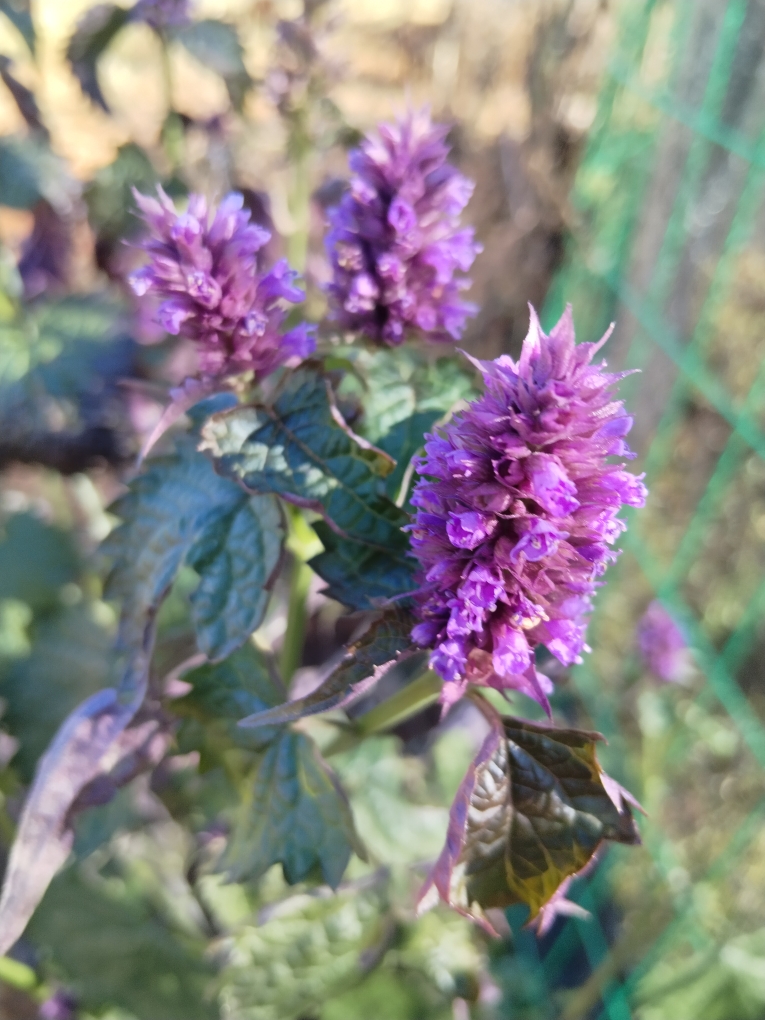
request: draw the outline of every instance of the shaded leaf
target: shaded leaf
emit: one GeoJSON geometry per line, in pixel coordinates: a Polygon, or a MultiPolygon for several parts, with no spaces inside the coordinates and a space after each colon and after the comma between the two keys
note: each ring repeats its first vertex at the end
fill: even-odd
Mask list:
{"type": "Polygon", "coordinates": [[[17,513],[6,521],[0,545],[0,599],[15,598],[27,603],[33,611],[38,612],[57,606],[61,588],[78,580],[80,570],[76,552],[69,534],[42,521],[29,513],[17,513]]]}
{"type": "Polygon", "coordinates": [[[67,45],[66,57],[84,93],[105,111],[110,112],[100,87],[97,74],[97,61],[116,35],[129,20],[130,13],[128,9],[109,3],[102,3],[89,8],[79,21],[67,45]]]}
{"type": "Polygon", "coordinates": [[[130,188],[135,187],[142,191],[153,190],[158,180],[158,175],[144,150],[132,141],[120,146],[113,162],[98,170],[85,189],[83,196],[87,205],[89,222],[99,240],[107,239],[111,241],[135,235],[141,223],[135,211],[135,202],[130,188]]]}
{"type": "Polygon", "coordinates": [[[107,583],[107,596],[122,600],[121,641],[129,647],[149,607],[158,605],[185,561],[200,573],[200,584],[192,596],[192,616],[200,648],[212,659],[221,659],[243,643],[261,622],[269,599],[269,586],[280,562],[283,534],[280,509],[272,496],[249,496],[236,485],[216,474],[207,458],[197,453],[189,443],[176,455],[158,459],[132,483],[129,493],[119,499],[112,509],[124,522],[107,538],[102,551],[115,562],[107,583]]]}
{"type": "MultiPolygon", "coordinates": [[[[172,703],[173,713],[195,719],[207,726],[213,720],[223,720],[232,724],[227,732],[234,738],[246,735],[234,725],[245,716],[264,711],[283,702],[285,691],[270,669],[263,653],[248,642],[222,662],[205,664],[184,674],[183,680],[192,685],[192,691],[172,703]]],[[[276,728],[267,728],[258,734],[260,744],[269,742],[278,732],[276,728]]],[[[241,741],[251,747],[252,741],[241,741]]]]}
{"type": "Polygon", "coordinates": [[[339,885],[353,849],[362,857],[364,852],[356,836],[350,809],[334,775],[320,756],[312,740],[304,734],[286,730],[271,742],[258,760],[220,866],[232,881],[257,881],[273,864],[281,863],[286,881],[291,884],[301,881],[319,869],[325,882],[334,888],[339,885]]]}
{"type": "Polygon", "coordinates": [[[409,347],[400,347],[393,350],[376,350],[354,349],[349,352],[360,374],[347,373],[339,390],[341,394],[351,396],[359,402],[362,415],[358,428],[367,438],[376,443],[400,422],[420,412],[437,411],[439,417],[452,408],[458,401],[470,399],[476,395],[471,375],[459,362],[452,358],[439,358],[434,360],[409,347]]]}
{"type": "Polygon", "coordinates": [[[172,35],[201,63],[223,77],[233,106],[241,111],[246,93],[252,82],[244,64],[243,51],[236,28],[232,25],[214,19],[204,19],[179,28],[172,35]]]}
{"type": "Polygon", "coordinates": [[[43,198],[59,211],[67,211],[71,206],[72,199],[76,192],[76,186],[63,160],[52,152],[44,139],[38,135],[6,136],[0,140],[0,205],[18,209],[31,209],[43,198]]]}
{"type": "Polygon", "coordinates": [[[112,756],[115,745],[136,714],[144,699],[154,638],[154,621],[150,621],[127,666],[118,689],[108,688],[93,694],[64,721],[52,743],[40,760],[23,809],[9,857],[0,902],[0,955],[6,953],[20,936],[54,875],[67,859],[75,840],[69,812],[87,785],[117,765],[112,756]]]}
{"type": "Polygon", "coordinates": [[[491,720],[491,729],[463,781],[452,806],[445,846],[420,896],[425,906],[438,897],[492,931],[483,909],[519,903],[528,904],[532,921],[569,875],[579,872],[588,863],[604,839],[635,845],[641,841],[629,807],[622,796],[612,799],[595,754],[595,742],[603,738],[598,734],[572,729],[561,729],[497,715],[482,701],[482,710],[491,720]]]}
{"type": "Polygon", "coordinates": [[[390,455],[396,462],[396,468],[386,480],[386,489],[389,496],[393,501],[399,502],[400,491],[412,459],[423,446],[425,433],[429,431],[437,420],[442,417],[442,412],[438,410],[419,411],[395,424],[388,433],[378,441],[379,448],[390,455]]]}
{"type": "Polygon", "coordinates": [[[386,455],[352,433],[335,407],[328,381],[316,371],[308,368],[293,372],[271,406],[238,407],[212,417],[203,429],[204,447],[212,452],[219,472],[239,480],[252,492],[277,493],[295,504],[319,512],[339,534],[385,549],[399,547],[404,539],[400,529],[408,518],[386,497],[383,479],[390,473],[394,465],[386,455]]]}
{"type": "Polygon", "coordinates": [[[378,876],[370,882],[342,889],[332,897],[300,895],[283,902],[259,925],[244,926],[221,944],[226,960],[221,979],[222,1016],[250,1020],[291,1020],[316,1015],[327,999],[359,983],[387,945],[390,934],[382,879],[378,876]]]}
{"type": "Polygon", "coordinates": [[[318,688],[305,697],[250,715],[239,724],[251,728],[289,723],[305,716],[348,706],[370,691],[392,666],[404,656],[417,653],[412,647],[410,634],[414,622],[410,614],[400,609],[391,609],[374,622],[358,641],[349,647],[341,663],[318,688]]]}
{"type": "Polygon", "coordinates": [[[377,608],[380,604],[410,592],[415,588],[414,575],[417,561],[406,555],[406,546],[402,541],[401,548],[394,547],[388,552],[364,543],[342,538],[335,533],[323,522],[316,522],[313,526],[324,547],[324,551],[311,559],[308,565],[328,584],[323,593],[354,610],[367,610],[377,608]]]}
{"type": "MultiPolygon", "coordinates": [[[[47,136],[47,132],[41,120],[39,109],[33,92],[21,84],[10,72],[12,61],[4,55],[0,55],[0,77],[12,96],[20,113],[31,130],[47,136]]],[[[0,2],[0,11],[4,10],[4,6],[0,2]]]]}
{"type": "Polygon", "coordinates": [[[161,916],[148,895],[116,896],[109,883],[92,876],[85,868],[71,867],[56,877],[30,924],[30,938],[52,965],[56,978],[76,987],[82,1008],[95,1015],[115,1015],[114,1007],[147,1020],[218,1020],[218,1009],[207,993],[214,971],[205,956],[206,940],[177,930],[161,916]]]}
{"type": "Polygon", "coordinates": [[[108,680],[115,660],[111,651],[112,633],[98,622],[96,606],[83,603],[50,614],[34,622],[30,630],[31,650],[29,655],[15,659],[4,672],[0,685],[0,695],[7,704],[6,719],[21,743],[14,764],[24,782],[31,781],[36,763],[66,717],[76,706],[101,689],[108,680]]]}
{"type": "Polygon", "coordinates": [[[0,0],[0,13],[4,14],[21,34],[30,51],[34,56],[36,41],[36,35],[31,13],[29,0],[0,0]]]}

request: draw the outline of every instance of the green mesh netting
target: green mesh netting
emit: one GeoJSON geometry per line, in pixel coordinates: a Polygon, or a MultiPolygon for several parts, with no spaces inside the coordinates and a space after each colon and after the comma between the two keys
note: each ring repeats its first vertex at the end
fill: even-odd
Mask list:
{"type": "Polygon", "coordinates": [[[633,853],[613,851],[589,883],[581,882],[574,896],[594,914],[591,921],[573,919],[540,946],[520,941],[529,992],[513,1016],[661,1020],[754,1020],[765,1016],[765,410],[765,3],[741,0],[627,0],[601,97],[598,115],[574,188],[569,250],[544,311],[548,327],[571,301],[579,339],[596,340],[614,319],[618,326],[606,350],[610,367],[641,369],[622,384],[636,422],[632,438],[651,493],[647,509],[631,514],[623,554],[601,594],[590,632],[591,653],[572,682],[592,721],[611,741],[602,754],[605,766],[640,795],[649,815],[642,827],[646,847],[633,853]],[[657,596],[683,624],[695,650],[697,673],[685,686],[662,685],[647,676],[634,651],[634,627],[649,601],[657,596]],[[591,976],[580,989],[561,995],[585,967],[591,976]]]}

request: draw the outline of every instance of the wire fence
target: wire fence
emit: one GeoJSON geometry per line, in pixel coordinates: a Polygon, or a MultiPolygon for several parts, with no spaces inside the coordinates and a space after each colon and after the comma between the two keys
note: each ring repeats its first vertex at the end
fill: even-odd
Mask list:
{"type": "Polygon", "coordinates": [[[762,861],[765,838],[765,462],[765,5],[760,0],[651,0],[623,4],[620,29],[588,148],[577,177],[570,211],[570,249],[544,309],[547,325],[572,301],[579,339],[596,339],[614,319],[618,325],[607,349],[610,366],[641,371],[624,381],[623,391],[636,419],[633,437],[651,494],[647,508],[631,516],[622,556],[601,596],[590,633],[593,652],[574,673],[573,684],[593,723],[611,742],[601,757],[619,778],[640,794],[649,814],[643,826],[645,849],[632,856],[614,851],[589,882],[582,881],[572,895],[593,913],[593,920],[570,919],[539,944],[518,944],[550,1003],[585,956],[589,980],[564,998],[564,1018],[736,1020],[765,1015],[765,947],[751,941],[765,923],[762,861]],[[660,685],[646,676],[634,652],[634,624],[652,598],[659,598],[682,625],[694,650],[697,673],[686,685],[660,685]]]}

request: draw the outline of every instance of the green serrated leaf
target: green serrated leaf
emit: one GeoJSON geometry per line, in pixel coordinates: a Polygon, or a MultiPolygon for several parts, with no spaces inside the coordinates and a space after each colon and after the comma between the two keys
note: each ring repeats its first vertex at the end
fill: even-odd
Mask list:
{"type": "Polygon", "coordinates": [[[440,416],[452,408],[458,401],[470,399],[475,395],[472,379],[461,362],[453,358],[431,359],[418,350],[407,347],[401,347],[394,350],[369,351],[361,349],[354,351],[354,362],[359,374],[347,374],[340,389],[340,394],[352,396],[359,401],[363,415],[359,428],[372,442],[377,442],[397,424],[418,412],[438,411],[440,416]]]}
{"type": "Polygon", "coordinates": [[[54,880],[30,923],[30,938],[53,967],[57,977],[76,987],[82,1008],[100,1015],[108,1006],[116,1006],[138,1017],[154,1020],[216,1020],[219,1012],[207,993],[213,974],[211,965],[204,957],[206,941],[175,930],[160,917],[152,903],[136,896],[116,895],[103,880],[88,878],[77,866],[67,869],[54,880]]]}
{"type": "Polygon", "coordinates": [[[382,883],[378,882],[341,890],[333,897],[297,896],[279,905],[265,923],[241,928],[234,936],[225,940],[222,947],[227,959],[221,978],[220,998],[224,1020],[291,1020],[316,1015],[327,999],[357,985],[386,946],[390,932],[382,883]]]}
{"type": "Polygon", "coordinates": [[[312,740],[303,733],[283,731],[263,752],[257,763],[220,867],[234,881],[257,881],[273,864],[281,863],[286,881],[293,885],[319,870],[326,883],[335,888],[339,885],[353,849],[361,856],[364,852],[355,833],[352,816],[346,799],[334,775],[320,756],[312,740]]]}
{"type": "Polygon", "coordinates": [[[637,803],[601,770],[594,748],[601,735],[584,731],[539,725],[523,720],[498,716],[480,699],[492,727],[460,787],[452,807],[447,843],[421,895],[435,891],[447,902],[491,930],[483,910],[492,907],[504,908],[519,903],[529,905],[532,920],[566,879],[584,868],[604,839],[635,845],[641,841],[628,803],[637,803]]]}
{"type": "Polygon", "coordinates": [[[407,518],[386,496],[383,478],[394,468],[391,459],[350,432],[334,405],[327,378],[307,367],[291,375],[271,406],[239,407],[212,417],[203,429],[204,447],[212,451],[219,472],[240,481],[252,492],[275,493],[296,504],[320,512],[341,535],[384,549],[401,547],[403,537],[399,529],[407,518]]]}
{"type": "Polygon", "coordinates": [[[414,575],[416,562],[406,554],[406,546],[403,542],[400,549],[394,547],[389,551],[383,551],[360,542],[340,538],[324,522],[317,522],[313,526],[324,547],[324,551],[311,559],[308,565],[327,583],[324,594],[355,610],[369,610],[377,607],[383,602],[410,592],[415,588],[414,575]]]}
{"type": "Polygon", "coordinates": [[[112,509],[124,522],[107,538],[102,551],[115,562],[107,583],[108,597],[123,601],[122,641],[130,647],[148,612],[158,605],[185,561],[200,572],[200,584],[192,596],[192,614],[200,648],[213,660],[222,659],[245,641],[262,620],[269,597],[268,587],[279,564],[284,535],[278,506],[272,496],[248,496],[238,486],[216,474],[209,461],[189,444],[176,455],[158,459],[132,483],[129,493],[119,499],[112,509]]]}
{"type": "MultiPolygon", "coordinates": [[[[248,642],[222,662],[206,664],[183,675],[184,681],[192,685],[192,691],[172,703],[173,712],[183,717],[190,717],[207,726],[214,720],[221,720],[229,724],[226,728],[227,737],[233,742],[252,747],[254,742],[246,739],[249,735],[235,725],[244,717],[279,704],[284,700],[285,692],[262,653],[248,642]]],[[[269,727],[258,732],[258,746],[268,743],[278,734],[278,727],[269,727]]]]}
{"type": "Polygon", "coordinates": [[[290,723],[302,717],[349,705],[370,691],[388,670],[408,652],[414,654],[410,635],[414,620],[406,610],[394,608],[387,611],[348,649],[342,662],[318,688],[305,697],[250,715],[242,720],[241,725],[251,728],[290,723]]]}
{"type": "Polygon", "coordinates": [[[401,488],[412,459],[423,446],[424,436],[442,415],[441,411],[431,409],[417,412],[394,425],[388,433],[379,440],[378,446],[396,461],[396,468],[386,480],[386,486],[389,497],[400,505],[407,500],[399,500],[401,488]]]}
{"type": "Polygon", "coordinates": [[[233,107],[241,111],[246,93],[252,83],[243,61],[243,51],[236,28],[232,25],[213,19],[204,19],[178,29],[173,34],[173,38],[177,39],[198,61],[221,76],[225,82],[233,107]]]}
{"type": "Polygon", "coordinates": [[[101,3],[90,8],[79,21],[67,45],[66,57],[84,93],[108,113],[109,109],[100,87],[97,74],[97,62],[112,40],[128,21],[130,16],[130,10],[110,3],[101,3]]]}

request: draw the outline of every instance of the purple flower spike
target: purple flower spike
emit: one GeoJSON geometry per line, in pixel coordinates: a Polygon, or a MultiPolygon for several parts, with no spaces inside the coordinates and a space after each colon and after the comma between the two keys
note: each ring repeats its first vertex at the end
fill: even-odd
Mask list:
{"type": "Polygon", "coordinates": [[[643,506],[647,492],[641,480],[608,458],[633,456],[623,440],[632,422],[612,391],[620,378],[592,360],[608,335],[598,344],[576,344],[570,306],[548,336],[542,332],[534,309],[518,363],[504,355],[491,362],[475,362],[484,377],[486,393],[436,433],[426,437],[425,454],[416,466],[420,476],[411,501],[417,509],[410,529],[413,552],[421,564],[421,587],[417,595],[419,622],[412,634],[418,644],[432,648],[431,665],[445,680],[441,700],[445,707],[461,697],[469,683],[522,691],[546,707],[552,683],[535,669],[534,651],[542,644],[566,666],[581,661],[592,597],[601,575],[618,554],[611,546],[626,525],[616,516],[622,505],[643,506]]]}
{"type": "Polygon", "coordinates": [[[410,334],[418,334],[433,342],[448,342],[460,339],[467,317],[475,313],[475,306],[461,299],[460,294],[470,283],[464,278],[455,278],[455,273],[467,271],[481,248],[474,240],[472,228],[460,229],[460,215],[472,194],[473,184],[447,163],[446,127],[432,124],[428,111],[413,112],[392,124],[383,124],[350,155],[352,175],[349,189],[337,207],[329,211],[330,229],[325,241],[334,276],[329,288],[333,316],[345,330],[362,333],[377,343],[396,347],[410,334]]]}
{"type": "Polygon", "coordinates": [[[637,643],[640,654],[647,666],[656,677],[666,682],[683,682],[688,676],[691,670],[690,652],[682,632],[675,622],[659,601],[653,600],[637,625],[637,643]]]}
{"type": "Polygon", "coordinates": [[[190,195],[186,212],[179,213],[164,191],[158,187],[158,200],[134,192],[136,201],[152,234],[141,245],[149,256],[149,262],[130,276],[131,289],[140,297],[149,293],[161,299],[157,319],[168,333],[189,338],[197,344],[200,374],[208,381],[250,370],[259,380],[287,362],[296,363],[314,352],[315,340],[312,327],[302,325],[284,334],[285,302],[300,303],[305,294],[293,284],[297,276],[282,259],[268,273],[259,272],[257,254],[270,238],[268,230],[251,223],[241,195],[234,192],[225,197],[213,214],[201,195],[190,195]]]}

